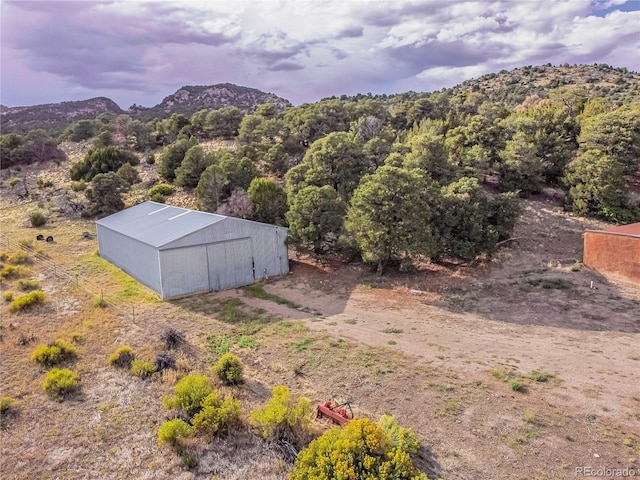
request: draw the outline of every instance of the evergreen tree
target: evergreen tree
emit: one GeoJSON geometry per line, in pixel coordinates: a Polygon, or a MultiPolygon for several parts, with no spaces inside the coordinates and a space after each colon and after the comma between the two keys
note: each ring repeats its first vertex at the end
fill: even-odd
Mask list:
{"type": "Polygon", "coordinates": [[[261,222],[278,225],[286,225],[285,217],[287,210],[287,199],[285,191],[273,180],[266,178],[256,178],[252,180],[247,193],[253,205],[253,212],[250,219],[261,222]]]}
{"type": "Polygon", "coordinates": [[[312,185],[303,188],[290,198],[290,208],[286,216],[289,226],[289,236],[291,243],[298,252],[319,255],[326,253],[337,244],[339,237],[343,230],[343,219],[346,208],[344,203],[334,189],[327,185],[320,187],[312,185]]]}
{"type": "Polygon", "coordinates": [[[437,246],[432,222],[436,193],[430,181],[422,173],[415,169],[406,169],[389,166],[382,166],[374,174],[364,177],[353,195],[345,224],[347,230],[355,239],[362,252],[363,260],[377,264],[378,274],[382,274],[385,267],[389,262],[407,257],[422,256],[429,256],[436,252],[437,246]]]}

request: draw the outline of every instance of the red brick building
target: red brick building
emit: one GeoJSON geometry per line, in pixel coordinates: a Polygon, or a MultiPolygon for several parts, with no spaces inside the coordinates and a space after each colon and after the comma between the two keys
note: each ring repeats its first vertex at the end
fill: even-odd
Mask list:
{"type": "Polygon", "coordinates": [[[640,222],[622,226],[609,228],[601,231],[587,230],[584,234],[584,248],[583,263],[587,266],[614,280],[630,281],[640,285],[640,222]]]}

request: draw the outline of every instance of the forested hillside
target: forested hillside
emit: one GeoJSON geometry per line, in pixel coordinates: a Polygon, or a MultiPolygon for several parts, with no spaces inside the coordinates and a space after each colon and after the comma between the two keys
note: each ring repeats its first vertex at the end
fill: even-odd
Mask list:
{"type": "MultiPolygon", "coordinates": [[[[203,108],[191,115],[177,114],[144,122],[127,114],[73,122],[57,140],[92,142],[93,146],[83,161],[72,166],[70,176],[79,191],[87,185],[84,215],[103,216],[124,208],[123,193],[139,185],[134,166],[142,159],[155,166],[164,183],[149,189],[148,199],[171,202],[170,194],[177,188],[194,196],[200,209],[289,226],[291,244],[299,253],[369,261],[381,274],[389,263],[404,266],[426,259],[454,259],[471,262],[509,237],[518,215],[520,197],[538,194],[548,187],[563,189],[567,209],[575,214],[624,223],[640,219],[638,199],[628,188],[640,166],[639,74],[601,66],[527,67],[484,77],[443,92],[374,97],[366,96],[331,98],[282,110],[281,104],[266,103],[247,115],[239,107],[203,108]],[[226,148],[202,148],[213,139],[225,141],[226,148]]],[[[41,130],[2,136],[3,169],[61,157],[54,140],[41,130]]]]}

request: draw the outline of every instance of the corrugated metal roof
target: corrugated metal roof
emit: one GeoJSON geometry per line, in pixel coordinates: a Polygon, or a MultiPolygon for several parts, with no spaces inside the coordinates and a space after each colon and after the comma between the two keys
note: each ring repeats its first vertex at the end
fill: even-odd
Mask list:
{"type": "Polygon", "coordinates": [[[218,222],[227,218],[226,216],[186,209],[154,202],[148,201],[124,210],[99,220],[95,223],[147,244],[158,247],[218,222]]]}
{"type": "Polygon", "coordinates": [[[602,233],[608,233],[624,235],[638,237],[640,237],[640,222],[637,223],[619,226],[608,228],[602,231],[602,233]]]}

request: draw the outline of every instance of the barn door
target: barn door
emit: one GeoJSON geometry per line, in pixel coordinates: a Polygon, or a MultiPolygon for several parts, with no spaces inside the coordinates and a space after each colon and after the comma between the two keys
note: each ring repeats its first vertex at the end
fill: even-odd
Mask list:
{"type": "Polygon", "coordinates": [[[250,238],[239,239],[207,245],[207,250],[209,274],[210,289],[216,291],[242,286],[248,285],[254,282],[253,264],[251,244],[250,238]]]}

